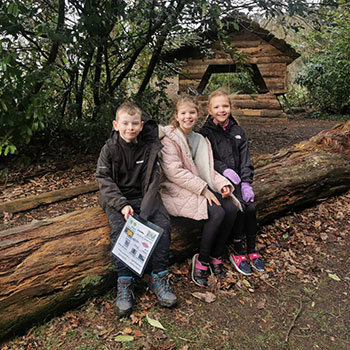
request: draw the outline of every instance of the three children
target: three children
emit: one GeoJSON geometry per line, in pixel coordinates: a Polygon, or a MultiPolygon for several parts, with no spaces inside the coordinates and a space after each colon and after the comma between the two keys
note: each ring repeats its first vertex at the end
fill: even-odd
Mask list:
{"type": "MultiPolygon", "coordinates": [[[[206,287],[210,271],[220,279],[226,278],[221,257],[228,239],[232,239],[234,250],[229,259],[240,273],[250,276],[252,272],[245,253],[247,253],[252,268],[259,272],[265,270],[264,263],[256,252],[255,245],[257,228],[254,195],[251,185],[253,178],[253,167],[250,160],[247,137],[231,115],[231,103],[228,95],[222,91],[216,91],[209,96],[208,110],[210,115],[199,133],[192,131],[200,115],[198,104],[189,97],[182,98],[178,101],[172,125],[161,127],[159,136],[157,125],[134,104],[130,102],[123,103],[117,110],[111,135],[101,150],[97,165],[97,179],[99,183],[99,203],[106,212],[111,229],[110,240],[112,249],[117,240],[126,220],[135,213],[161,227],[164,231],[150,259],[149,266],[152,271],[149,283],[150,290],[154,292],[162,306],[171,307],[177,303],[177,298],[172,292],[169,284],[167,267],[169,262],[170,228],[168,213],[174,216],[181,216],[204,221],[199,253],[193,256],[191,277],[195,284],[206,287]],[[162,164],[163,176],[161,183],[158,153],[162,164]],[[244,237],[246,241],[247,251],[244,250],[244,237]]],[[[115,310],[118,316],[125,316],[131,313],[133,305],[135,276],[133,272],[113,255],[113,260],[118,277],[115,310]]]]}

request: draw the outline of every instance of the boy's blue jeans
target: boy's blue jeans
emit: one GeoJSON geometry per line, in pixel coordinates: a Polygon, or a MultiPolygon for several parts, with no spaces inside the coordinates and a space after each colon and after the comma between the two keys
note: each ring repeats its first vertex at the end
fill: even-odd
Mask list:
{"type": "MultiPolygon", "coordinates": [[[[160,272],[168,268],[169,260],[170,232],[170,227],[169,216],[161,212],[157,212],[148,219],[148,220],[164,229],[162,236],[161,236],[146,268],[146,271],[152,271],[156,273],[160,272]]],[[[110,240],[111,250],[112,250],[116,242],[125,223],[124,216],[118,211],[111,207],[107,206],[105,211],[107,215],[111,229],[110,240]]],[[[119,259],[112,255],[114,265],[118,276],[135,276],[135,274],[122,263],[119,259]]],[[[140,207],[142,198],[139,199],[129,200],[129,202],[136,214],[140,214],[140,207]]]]}

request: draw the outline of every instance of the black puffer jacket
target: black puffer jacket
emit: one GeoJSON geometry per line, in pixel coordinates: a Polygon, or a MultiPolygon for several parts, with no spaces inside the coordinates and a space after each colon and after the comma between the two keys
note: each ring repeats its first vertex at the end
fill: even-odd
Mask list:
{"type": "MultiPolygon", "coordinates": [[[[144,128],[138,136],[138,141],[143,147],[147,148],[145,155],[142,178],[142,182],[141,186],[143,199],[142,199],[140,216],[146,220],[158,210],[166,212],[158,192],[160,176],[160,168],[158,160],[158,153],[162,147],[158,135],[158,125],[145,114],[142,114],[142,119],[144,122],[144,128]]],[[[118,186],[118,181],[119,169],[125,165],[121,164],[122,159],[120,147],[122,147],[119,141],[119,132],[112,130],[110,137],[102,148],[100,154],[97,165],[96,177],[99,184],[99,203],[104,209],[107,205],[119,211],[125,206],[129,204],[127,199],[118,186]]]]}
{"type": "Polygon", "coordinates": [[[244,131],[237,123],[231,115],[229,118],[229,122],[225,130],[220,125],[216,125],[213,121],[213,119],[210,115],[208,119],[200,130],[201,134],[209,139],[212,146],[214,158],[214,166],[215,170],[222,174],[224,170],[229,168],[234,170],[240,177],[242,182],[252,183],[253,181],[254,169],[250,159],[248,139],[244,131]]]}

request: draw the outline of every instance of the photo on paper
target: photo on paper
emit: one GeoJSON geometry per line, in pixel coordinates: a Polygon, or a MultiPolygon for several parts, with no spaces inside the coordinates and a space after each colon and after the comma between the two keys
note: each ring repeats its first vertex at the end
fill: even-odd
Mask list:
{"type": "Polygon", "coordinates": [[[139,254],[138,257],[139,260],[144,261],[145,259],[145,257],[141,254],[139,254]]]}
{"type": "Polygon", "coordinates": [[[134,234],[134,231],[131,230],[130,227],[126,226],[124,231],[127,235],[127,236],[131,238],[134,234]]]}
{"type": "Polygon", "coordinates": [[[124,246],[127,247],[129,246],[130,242],[129,238],[128,240],[127,238],[124,243],[124,246]]]}
{"type": "Polygon", "coordinates": [[[149,231],[148,231],[146,235],[147,238],[153,241],[157,236],[157,234],[153,232],[149,231]]]}
{"type": "Polygon", "coordinates": [[[132,248],[130,252],[133,256],[136,256],[137,250],[134,248],[132,248]]]}

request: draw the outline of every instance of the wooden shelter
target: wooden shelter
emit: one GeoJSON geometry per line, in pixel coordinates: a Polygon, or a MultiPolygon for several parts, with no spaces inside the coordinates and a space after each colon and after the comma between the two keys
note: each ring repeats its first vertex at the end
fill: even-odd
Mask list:
{"type": "MultiPolygon", "coordinates": [[[[222,29],[229,39],[229,43],[236,48],[238,53],[243,53],[253,73],[252,78],[259,94],[249,95],[239,94],[232,96],[236,116],[251,117],[285,117],[277,96],[287,93],[287,65],[300,56],[290,45],[283,40],[277,38],[268,31],[260,27],[257,23],[250,20],[245,16],[240,14],[237,19],[227,18],[223,21],[224,25],[222,29]]],[[[236,71],[236,62],[220,43],[218,36],[218,31],[209,31],[204,34],[204,38],[208,43],[207,48],[213,53],[207,56],[201,48],[190,46],[182,47],[170,53],[170,58],[182,61],[182,69],[178,77],[178,89],[179,93],[191,91],[196,91],[201,104],[205,107],[207,98],[201,94],[213,73],[231,73],[236,71]]]]}

